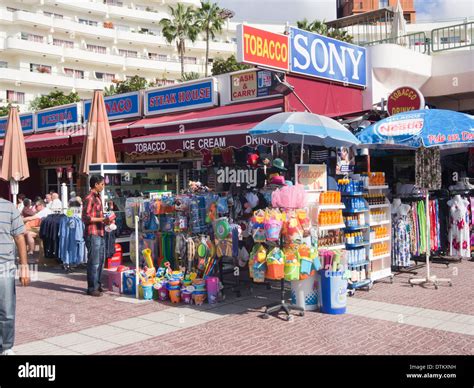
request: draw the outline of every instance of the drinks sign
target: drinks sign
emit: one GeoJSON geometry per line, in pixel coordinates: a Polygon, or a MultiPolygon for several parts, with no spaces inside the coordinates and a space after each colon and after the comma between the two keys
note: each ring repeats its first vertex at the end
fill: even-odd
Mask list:
{"type": "Polygon", "coordinates": [[[394,115],[400,113],[408,112],[414,110],[424,109],[425,105],[424,97],[418,89],[411,87],[400,87],[393,91],[388,98],[387,109],[389,115],[394,115]]]}
{"type": "Polygon", "coordinates": [[[306,191],[314,192],[327,191],[327,168],[325,164],[319,165],[307,165],[297,164],[295,173],[296,180],[296,184],[300,184],[303,185],[306,191]]]}

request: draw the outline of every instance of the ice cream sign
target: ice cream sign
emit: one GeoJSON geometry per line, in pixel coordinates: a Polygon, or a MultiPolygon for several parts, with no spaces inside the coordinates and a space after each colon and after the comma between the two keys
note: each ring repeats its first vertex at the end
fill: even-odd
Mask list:
{"type": "Polygon", "coordinates": [[[278,70],[301,74],[310,77],[319,78],[354,86],[366,87],[366,49],[362,47],[296,28],[290,26],[288,35],[274,33],[256,28],[244,24],[238,26],[237,59],[241,62],[278,70]]]}

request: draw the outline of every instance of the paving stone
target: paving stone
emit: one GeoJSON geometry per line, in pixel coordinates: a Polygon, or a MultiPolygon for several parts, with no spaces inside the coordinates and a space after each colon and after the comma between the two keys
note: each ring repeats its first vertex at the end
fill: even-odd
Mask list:
{"type": "Polygon", "coordinates": [[[147,326],[153,324],[153,321],[147,319],[133,318],[115,322],[111,322],[110,325],[125,329],[136,330],[134,329],[139,328],[147,326]]]}
{"type": "Polygon", "coordinates": [[[175,318],[176,314],[178,313],[173,313],[171,309],[167,309],[159,312],[150,313],[145,315],[140,316],[140,319],[142,319],[155,322],[161,322],[175,318]]]}
{"type": "MultiPolygon", "coordinates": [[[[130,331],[126,332],[107,337],[107,341],[113,343],[123,346],[143,341],[152,338],[152,336],[134,331],[130,331]]],[[[144,329],[151,327],[152,326],[146,326],[144,329]]]]}
{"type": "Polygon", "coordinates": [[[175,325],[166,324],[162,323],[154,323],[154,324],[144,327],[138,328],[135,330],[136,332],[148,335],[152,337],[154,337],[162,335],[173,332],[178,331],[180,328],[175,325]]]}
{"type": "Polygon", "coordinates": [[[76,333],[72,333],[54,337],[48,338],[43,341],[45,341],[61,347],[67,347],[83,343],[90,342],[94,341],[94,338],[90,336],[77,332],[76,333]]]}
{"type": "Polygon", "coordinates": [[[68,349],[85,355],[89,355],[97,353],[111,349],[117,347],[118,345],[114,343],[108,341],[100,340],[94,340],[96,341],[89,342],[68,347],[68,349]]]}

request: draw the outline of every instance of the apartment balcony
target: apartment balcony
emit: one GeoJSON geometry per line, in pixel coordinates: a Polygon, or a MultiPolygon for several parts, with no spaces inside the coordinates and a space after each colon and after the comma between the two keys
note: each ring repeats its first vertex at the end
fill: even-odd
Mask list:
{"type": "Polygon", "coordinates": [[[92,14],[96,16],[105,16],[107,13],[107,5],[102,2],[104,1],[86,1],[82,0],[78,1],[62,0],[44,0],[44,5],[53,5],[58,4],[61,8],[68,9],[75,11],[82,11],[86,10],[92,14]]]}
{"type": "Polygon", "coordinates": [[[13,83],[17,86],[21,84],[29,85],[56,87],[60,89],[70,90],[74,89],[79,90],[90,91],[96,89],[102,89],[111,83],[89,79],[81,79],[69,77],[62,74],[56,73],[49,74],[45,73],[29,72],[22,70],[10,68],[0,68],[0,82],[13,83]]]}
{"type": "Polygon", "coordinates": [[[101,64],[102,65],[104,64],[110,67],[119,68],[123,68],[125,63],[123,57],[113,54],[111,50],[107,47],[106,53],[100,53],[92,51],[82,49],[78,48],[64,48],[64,58],[75,60],[81,62],[101,64]]]}
{"type": "Polygon", "coordinates": [[[8,50],[20,53],[24,53],[36,56],[40,56],[43,57],[47,55],[51,57],[60,58],[64,56],[64,51],[63,47],[53,45],[45,43],[33,42],[34,41],[25,40],[15,37],[7,37],[3,45],[0,38],[0,48],[3,46],[5,50],[8,50]]]}

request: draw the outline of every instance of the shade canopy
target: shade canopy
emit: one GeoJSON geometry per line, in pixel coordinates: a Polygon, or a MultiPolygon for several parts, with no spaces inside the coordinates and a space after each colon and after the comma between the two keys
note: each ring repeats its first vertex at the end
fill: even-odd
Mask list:
{"type": "Polygon", "coordinates": [[[0,178],[10,182],[14,181],[18,182],[29,178],[29,171],[25,143],[18,111],[17,107],[12,107],[9,112],[4,143],[3,148],[0,178]]]}
{"type": "Polygon", "coordinates": [[[397,114],[384,119],[368,127],[357,135],[362,144],[370,148],[410,148],[415,149],[421,147],[457,148],[474,146],[474,117],[463,113],[448,110],[434,109],[424,109],[397,114]]]}
{"type": "Polygon", "coordinates": [[[106,163],[116,163],[114,146],[103,95],[102,91],[96,90],[94,94],[87,124],[87,129],[84,138],[80,167],[80,173],[89,174],[89,164],[106,163]]]}
{"type": "Polygon", "coordinates": [[[302,143],[306,145],[316,145],[328,147],[345,147],[359,144],[360,142],[350,131],[333,119],[323,116],[306,112],[284,112],[272,116],[264,120],[257,125],[249,132],[251,136],[261,137],[282,143],[297,144],[302,143]]]}

